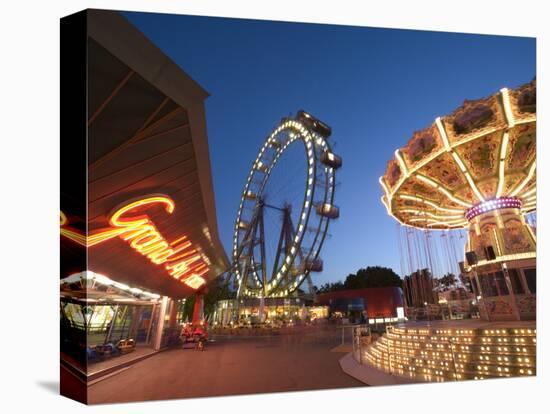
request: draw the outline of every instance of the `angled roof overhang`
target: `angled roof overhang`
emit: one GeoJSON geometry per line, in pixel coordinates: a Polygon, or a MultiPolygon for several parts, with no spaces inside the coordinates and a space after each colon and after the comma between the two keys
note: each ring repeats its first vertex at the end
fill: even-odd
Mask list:
{"type": "MultiPolygon", "coordinates": [[[[138,213],[146,215],[161,236],[169,243],[185,237],[209,267],[203,277],[208,280],[218,276],[228,267],[227,257],[219,240],[206,129],[204,102],[209,94],[185,73],[121,15],[113,11],[88,10],[88,236],[109,227],[109,219],[119,206],[154,195],[160,195],[173,201],[174,208],[171,213],[160,206],[151,205],[141,209],[138,213]]],[[[88,269],[123,283],[175,298],[186,297],[195,291],[168,273],[165,265],[155,263],[132,247],[128,241],[116,237],[88,248],[88,269]]]]}

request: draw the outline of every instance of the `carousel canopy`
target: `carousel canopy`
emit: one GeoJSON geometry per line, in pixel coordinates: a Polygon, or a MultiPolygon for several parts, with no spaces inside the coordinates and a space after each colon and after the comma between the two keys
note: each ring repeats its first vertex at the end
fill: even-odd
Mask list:
{"type": "Polygon", "coordinates": [[[519,208],[524,213],[535,211],[536,204],[536,80],[515,89],[502,89],[498,93],[483,99],[465,101],[463,105],[447,116],[439,117],[428,127],[415,133],[405,146],[396,150],[394,158],[388,162],[386,172],[380,179],[384,192],[382,200],[390,215],[403,224],[420,228],[443,229],[462,228],[468,226],[468,220],[479,213],[499,208],[519,208]]]}

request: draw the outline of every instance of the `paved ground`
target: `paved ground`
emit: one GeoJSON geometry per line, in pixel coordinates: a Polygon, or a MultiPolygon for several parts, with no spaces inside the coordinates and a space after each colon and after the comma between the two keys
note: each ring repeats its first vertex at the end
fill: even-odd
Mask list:
{"type": "Polygon", "coordinates": [[[285,335],[270,337],[220,337],[203,352],[177,349],[163,352],[138,363],[123,372],[101,381],[89,387],[89,404],[104,403],[243,394],[267,392],[278,392],[364,386],[364,384],[342,372],[338,360],[345,354],[329,351],[340,343],[340,334],[337,330],[325,331],[320,330],[301,335],[285,335]]]}
{"type": "Polygon", "coordinates": [[[152,348],[143,346],[137,346],[133,352],[123,355],[118,356],[113,358],[106,359],[105,361],[97,362],[89,364],[86,371],[89,376],[105,370],[107,370],[115,366],[120,365],[126,362],[129,362],[135,359],[139,359],[156,352],[152,348]]]}

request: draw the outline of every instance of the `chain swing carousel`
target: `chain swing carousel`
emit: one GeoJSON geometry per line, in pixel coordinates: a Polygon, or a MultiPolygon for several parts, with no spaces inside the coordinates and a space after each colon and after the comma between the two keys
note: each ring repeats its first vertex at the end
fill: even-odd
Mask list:
{"type": "Polygon", "coordinates": [[[384,192],[382,201],[388,212],[400,225],[400,249],[402,253],[402,267],[441,269],[454,267],[451,237],[464,234],[464,269],[476,294],[482,319],[465,321],[410,321],[402,325],[388,328],[384,335],[364,348],[360,346],[353,356],[356,361],[376,369],[376,376],[367,371],[370,385],[392,384],[406,382],[433,382],[536,375],[536,268],[536,84],[534,80],[515,89],[505,89],[485,99],[467,101],[450,115],[438,118],[428,128],[414,133],[407,145],[397,150],[380,182],[384,192]],[[439,254],[433,247],[437,233],[441,239],[439,254]],[[426,251],[422,257],[422,236],[426,237],[426,251]]]}
{"type": "MultiPolygon", "coordinates": [[[[403,226],[429,233],[439,230],[449,238],[455,232],[467,231],[467,236],[464,248],[465,268],[479,302],[482,318],[489,320],[513,320],[534,319],[536,306],[536,80],[515,89],[505,89],[487,98],[466,102],[450,115],[438,118],[428,128],[415,132],[406,146],[395,151],[395,157],[388,162],[387,171],[379,180],[384,192],[382,201],[389,214],[403,226]]],[[[431,269],[437,259],[427,251],[425,262],[431,261],[431,269]]],[[[450,247],[446,257],[455,256],[450,247]]],[[[406,252],[405,256],[414,257],[415,252],[406,252]]],[[[421,253],[416,264],[422,264],[421,253]]]]}
{"type": "Polygon", "coordinates": [[[233,281],[237,294],[237,300],[220,302],[214,318],[220,324],[225,325],[230,321],[245,319],[263,323],[278,318],[290,321],[305,318],[304,298],[313,299],[314,295],[311,273],[323,271],[323,262],[320,256],[320,251],[326,237],[330,221],[339,217],[339,209],[334,203],[336,170],[342,166],[342,159],[333,152],[329,140],[331,128],[305,111],[299,111],[295,117],[283,119],[265,141],[252,165],[242,193],[235,223],[232,256],[233,261],[229,277],[233,281]],[[307,283],[307,293],[300,287],[307,283]]]}

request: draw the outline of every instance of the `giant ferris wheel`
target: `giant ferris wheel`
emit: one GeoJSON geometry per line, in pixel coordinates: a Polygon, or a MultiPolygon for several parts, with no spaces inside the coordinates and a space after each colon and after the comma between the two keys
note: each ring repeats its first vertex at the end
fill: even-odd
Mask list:
{"type": "Polygon", "coordinates": [[[331,134],[331,128],[306,112],[300,110],[295,117],[283,119],[262,145],[249,173],[241,197],[234,229],[231,272],[236,284],[238,297],[284,297],[295,294],[305,280],[312,292],[311,272],[323,271],[323,262],[319,255],[328,230],[329,222],[339,216],[339,209],[334,204],[336,170],[341,167],[343,160],[332,151],[328,138],[331,134]]]}

